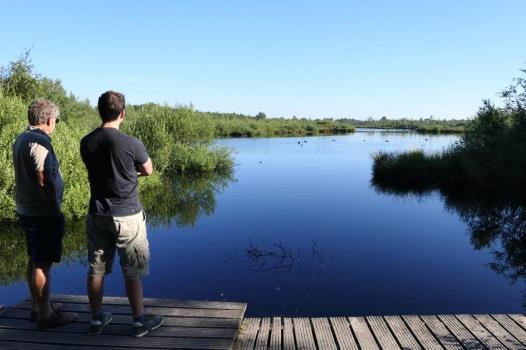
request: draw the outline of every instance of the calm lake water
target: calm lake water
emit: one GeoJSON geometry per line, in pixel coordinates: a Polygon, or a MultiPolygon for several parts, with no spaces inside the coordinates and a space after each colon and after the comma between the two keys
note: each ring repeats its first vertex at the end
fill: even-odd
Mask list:
{"type": "MultiPolygon", "coordinates": [[[[232,148],[237,163],[233,179],[197,184],[176,184],[176,200],[169,201],[170,210],[163,214],[150,213],[151,275],[145,279],[145,295],[151,297],[243,301],[248,303],[247,315],[258,316],[283,315],[294,316],[467,313],[524,313],[523,303],[525,286],[522,275],[513,283],[513,273],[525,268],[515,257],[506,255],[526,250],[523,246],[509,248],[497,235],[480,236],[479,225],[487,221],[473,206],[462,212],[435,192],[420,196],[384,194],[371,185],[372,154],[380,150],[403,150],[421,148],[429,152],[443,149],[459,138],[455,136],[433,136],[402,132],[363,131],[351,135],[326,137],[219,140],[219,144],[232,148]]],[[[85,261],[75,259],[54,269],[53,293],[85,294],[85,261]]],[[[23,280],[0,286],[0,304],[13,305],[28,293],[23,280]]],[[[107,279],[106,295],[125,295],[118,266],[107,279]]]]}

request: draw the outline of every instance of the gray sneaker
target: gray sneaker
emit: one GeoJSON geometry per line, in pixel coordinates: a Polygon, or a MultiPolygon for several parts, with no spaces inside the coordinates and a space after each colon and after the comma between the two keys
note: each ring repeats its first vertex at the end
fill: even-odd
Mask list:
{"type": "Polygon", "coordinates": [[[143,321],[144,322],[133,322],[133,337],[141,337],[149,333],[149,332],[158,328],[163,324],[164,320],[163,316],[151,315],[145,315],[143,321]]]}
{"type": "Polygon", "coordinates": [[[99,335],[105,327],[107,325],[112,321],[112,314],[108,312],[102,312],[99,318],[95,319],[92,319],[90,323],[90,328],[88,333],[91,335],[99,335]]]}

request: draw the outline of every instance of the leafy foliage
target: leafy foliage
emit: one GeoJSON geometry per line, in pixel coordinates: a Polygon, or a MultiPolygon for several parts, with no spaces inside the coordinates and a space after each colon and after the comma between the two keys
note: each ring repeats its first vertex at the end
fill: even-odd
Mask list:
{"type": "MultiPolygon", "coordinates": [[[[2,126],[0,130],[0,220],[15,220],[14,186],[15,182],[12,161],[12,144],[16,137],[27,127],[27,104],[36,97],[48,98],[58,105],[61,113],[61,122],[57,127],[52,137],[54,149],[61,163],[60,167],[64,178],[65,188],[63,211],[67,217],[81,217],[86,214],[89,197],[89,189],[86,170],[81,160],[79,146],[81,138],[100,124],[100,119],[96,110],[86,101],[80,101],[73,95],[67,95],[59,80],[53,80],[34,73],[28,51],[17,60],[0,69],[0,122],[2,126]]],[[[201,118],[193,108],[161,106],[153,104],[130,107],[129,120],[123,125],[124,130],[143,140],[153,160],[157,180],[178,173],[192,174],[198,176],[215,172],[226,174],[232,170],[233,162],[229,150],[211,147],[215,130],[209,119],[201,118]]],[[[148,191],[156,191],[150,186],[148,191]]]]}

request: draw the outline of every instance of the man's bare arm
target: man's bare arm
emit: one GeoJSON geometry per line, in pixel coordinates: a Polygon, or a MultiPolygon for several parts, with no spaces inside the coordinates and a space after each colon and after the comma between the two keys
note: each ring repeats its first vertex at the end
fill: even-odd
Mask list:
{"type": "Polygon", "coordinates": [[[137,167],[138,175],[141,176],[149,176],[152,174],[153,170],[153,166],[152,162],[150,158],[148,158],[148,160],[143,164],[138,165],[137,167]]]}

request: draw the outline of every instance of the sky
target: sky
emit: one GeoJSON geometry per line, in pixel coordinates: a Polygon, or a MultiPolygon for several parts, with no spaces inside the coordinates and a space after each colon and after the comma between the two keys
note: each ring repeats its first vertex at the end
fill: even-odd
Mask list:
{"type": "Polygon", "coordinates": [[[0,65],[5,65],[30,48],[35,71],[42,75],[61,80],[66,90],[93,104],[101,93],[110,89],[125,93],[128,105],[149,102],[192,105],[199,110],[255,114],[261,111],[270,117],[345,118],[425,118],[431,116],[442,119],[471,117],[476,113],[483,99],[498,100],[498,93],[526,68],[526,28],[524,24],[526,0],[512,0],[324,1],[267,0],[263,1],[189,1],[16,1],[0,0],[0,65]]]}

